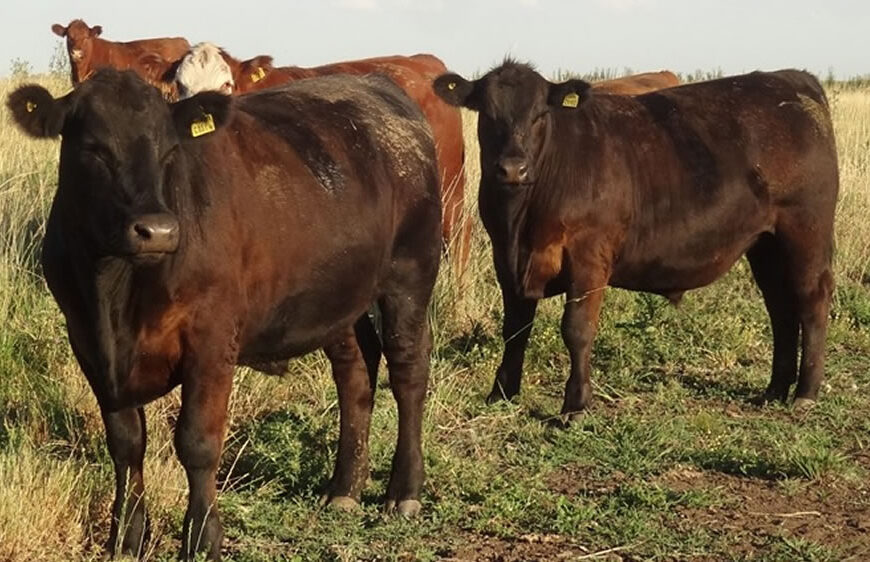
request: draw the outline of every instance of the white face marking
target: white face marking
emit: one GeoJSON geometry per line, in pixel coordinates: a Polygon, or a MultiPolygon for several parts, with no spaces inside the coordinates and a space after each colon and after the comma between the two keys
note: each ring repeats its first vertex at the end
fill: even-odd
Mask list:
{"type": "Polygon", "coordinates": [[[70,51],[71,60],[76,61],[80,61],[83,57],[83,53],[81,49],[74,49],[70,51]]]}
{"type": "Polygon", "coordinates": [[[178,89],[180,99],[185,99],[203,91],[217,91],[228,95],[232,93],[234,85],[231,69],[221,54],[220,50],[216,45],[209,43],[200,43],[193,46],[187,55],[183,58],[176,71],[175,81],[178,89]]]}

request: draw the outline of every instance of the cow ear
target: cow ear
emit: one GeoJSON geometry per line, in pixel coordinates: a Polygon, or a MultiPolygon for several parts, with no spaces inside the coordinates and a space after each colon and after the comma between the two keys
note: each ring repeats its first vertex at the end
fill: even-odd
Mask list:
{"type": "Polygon", "coordinates": [[[177,132],[182,139],[191,139],[211,134],[225,125],[229,121],[231,114],[233,97],[211,91],[204,91],[184,100],[171,104],[170,107],[177,132]]]}
{"type": "Polygon", "coordinates": [[[557,84],[550,84],[548,96],[548,105],[553,106],[569,108],[576,108],[584,101],[588,98],[588,91],[591,86],[589,83],[578,79],[572,79],[565,82],[557,84]]]}
{"type": "Polygon", "coordinates": [[[58,136],[62,130],[67,111],[66,98],[56,99],[43,87],[38,85],[25,85],[12,92],[7,99],[7,105],[16,124],[28,135],[38,138],[53,138],[58,136]]]}
{"type": "Polygon", "coordinates": [[[266,55],[260,55],[247,61],[250,65],[255,66],[264,67],[270,70],[273,66],[273,57],[266,55]]]}
{"type": "Polygon", "coordinates": [[[96,25],[90,28],[90,32],[92,37],[99,37],[102,33],[103,29],[100,25],[96,25]]]}
{"type": "Polygon", "coordinates": [[[52,24],[51,29],[54,33],[60,37],[65,37],[67,33],[67,29],[66,27],[59,24],[52,24]]]}
{"type": "Polygon", "coordinates": [[[241,63],[240,80],[249,80],[252,82],[258,82],[266,77],[267,74],[273,70],[273,57],[265,55],[260,55],[241,63]]]}
{"type": "Polygon", "coordinates": [[[139,66],[147,79],[153,82],[158,82],[165,79],[165,75],[171,65],[158,53],[149,51],[141,55],[137,60],[139,66]]]}
{"type": "Polygon", "coordinates": [[[433,83],[433,89],[438,96],[447,103],[454,106],[463,107],[476,110],[477,108],[473,94],[475,89],[475,82],[469,81],[457,74],[449,73],[438,77],[433,83]]]}

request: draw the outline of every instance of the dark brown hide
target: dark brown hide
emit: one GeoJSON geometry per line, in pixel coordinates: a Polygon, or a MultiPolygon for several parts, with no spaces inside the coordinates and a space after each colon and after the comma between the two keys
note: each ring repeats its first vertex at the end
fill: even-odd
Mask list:
{"type": "Polygon", "coordinates": [[[213,559],[219,558],[222,532],[215,501],[215,478],[224,437],[227,404],[235,365],[280,361],[323,348],[331,362],[339,396],[340,434],[337,464],[327,494],[338,505],[358,501],[368,475],[368,431],[381,345],[365,312],[377,302],[383,321],[383,348],[399,413],[399,436],[386,496],[387,506],[407,515],[417,512],[422,481],[421,419],[428,374],[427,308],[440,258],[440,209],[435,151],[429,127],[416,105],[387,78],[340,75],[303,81],[237,99],[209,92],[169,106],[133,73],[103,69],[64,98],[55,99],[40,86],[26,86],[11,94],[8,104],[19,125],[32,136],[62,136],[59,185],[47,225],[42,261],[47,282],[65,317],[71,346],[101,406],[118,483],[109,547],[137,553],[146,534],[142,473],[145,438],[143,405],[180,385],[182,404],[174,438],[178,454],[189,476],[190,497],[184,525],[183,557],[202,549],[213,559]],[[123,518],[129,527],[119,536],[118,521],[123,518]]]}
{"type": "Polygon", "coordinates": [[[511,397],[519,392],[523,358],[539,298],[568,293],[561,331],[571,358],[571,372],[566,388],[563,413],[583,410],[591,399],[590,356],[605,286],[657,293],[677,301],[684,291],[707,285],[722,276],[743,254],[747,256],[771,317],[774,339],[772,379],[762,399],[787,399],[791,385],[797,380],[796,399],[801,403],[815,399],[823,377],[826,327],[833,282],[831,267],[834,213],[838,189],[838,166],[830,114],[825,94],[815,77],[800,71],[759,72],[662,90],[637,96],[589,95],[590,84],[577,80],[553,85],[528,66],[508,61],[472,83],[452,74],[437,79],[435,89],[446,101],[478,111],[481,153],[480,214],[492,242],[494,262],[505,305],[504,331],[505,351],[489,400],[511,397]],[[798,367],[798,338],[802,351],[798,367]]]}

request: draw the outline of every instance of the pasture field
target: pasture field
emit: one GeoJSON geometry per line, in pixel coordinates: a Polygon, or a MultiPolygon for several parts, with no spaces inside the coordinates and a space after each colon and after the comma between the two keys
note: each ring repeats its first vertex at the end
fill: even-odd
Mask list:
{"type": "MultiPolygon", "coordinates": [[[[317,502],[333,467],[338,430],[337,399],[325,357],[318,353],[294,362],[288,375],[277,379],[240,368],[232,398],[219,501],[226,531],[225,556],[232,561],[313,560],[870,560],[870,150],[870,90],[833,86],[829,90],[840,154],[841,194],[837,217],[836,291],[828,343],[827,379],[817,407],[798,415],[782,404],[759,408],[749,402],[768,382],[772,343],[767,314],[744,259],[721,282],[688,294],[677,309],[659,297],[608,289],[593,358],[596,396],[591,410],[566,430],[549,423],[560,408],[568,360],[558,329],[564,296],[542,304],[528,354],[523,393],[515,403],[483,405],[500,355],[501,301],[490,263],[488,242],[474,210],[478,175],[474,115],[465,113],[470,166],[468,208],[475,225],[473,257],[466,285],[457,287],[443,267],[432,308],[434,347],[424,429],[426,469],[423,515],[412,521],[382,516],[380,503],[396,438],[396,409],[382,369],[371,434],[372,477],[359,513],[321,511],[317,502]]],[[[56,182],[59,142],[29,140],[12,127],[4,106],[0,118],[0,502],[0,561],[98,560],[107,536],[113,477],[97,404],[72,358],[61,317],[42,280],[38,263],[40,239],[56,182]]],[[[186,479],[172,447],[172,429],[179,405],[178,391],[146,408],[149,430],[145,480],[153,533],[145,556],[152,560],[175,560],[187,492],[186,479]]],[[[65,80],[36,77],[58,95],[67,89],[65,80]]],[[[0,81],[3,101],[19,80],[0,81]]]]}

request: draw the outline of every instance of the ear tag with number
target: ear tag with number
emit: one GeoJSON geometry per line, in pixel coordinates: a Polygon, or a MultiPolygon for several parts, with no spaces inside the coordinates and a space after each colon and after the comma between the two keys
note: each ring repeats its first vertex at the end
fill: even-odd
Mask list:
{"type": "Polygon", "coordinates": [[[572,93],[566,94],[563,99],[562,104],[563,107],[576,108],[579,103],[579,95],[573,91],[572,93]]]}
{"type": "Polygon", "coordinates": [[[258,67],[256,71],[251,74],[251,78],[252,82],[257,82],[265,77],[265,72],[262,67],[258,67]]]}
{"type": "Polygon", "coordinates": [[[215,131],[216,129],[212,114],[207,113],[203,115],[203,119],[192,122],[190,129],[193,138],[208,134],[215,131]]]}

